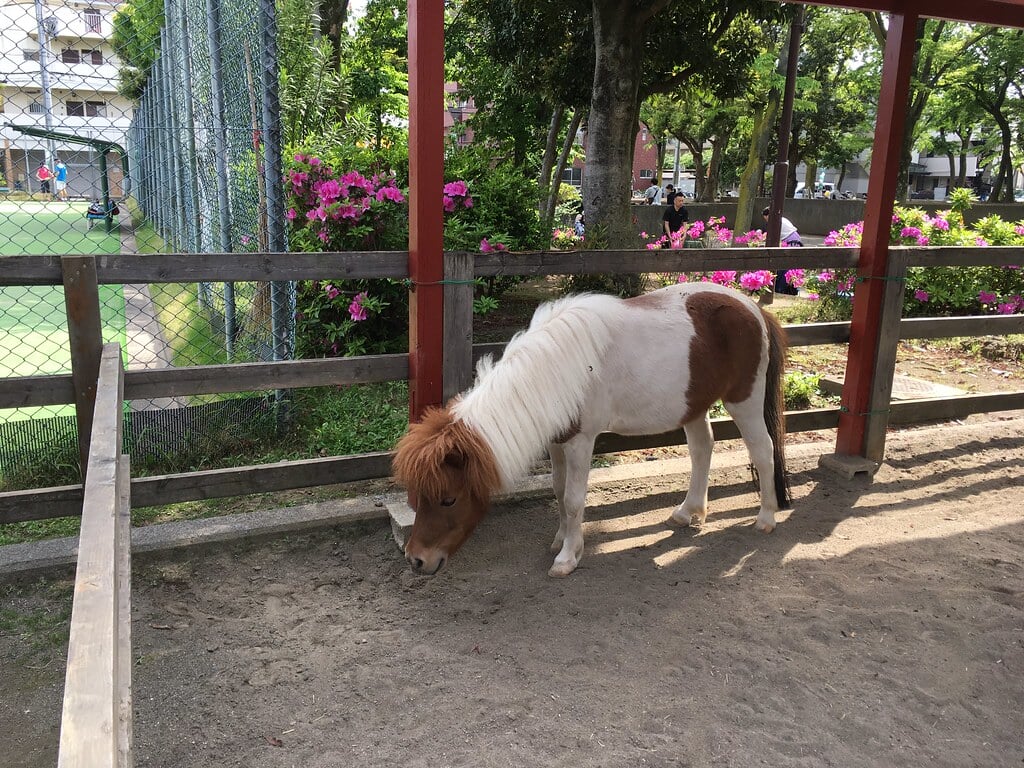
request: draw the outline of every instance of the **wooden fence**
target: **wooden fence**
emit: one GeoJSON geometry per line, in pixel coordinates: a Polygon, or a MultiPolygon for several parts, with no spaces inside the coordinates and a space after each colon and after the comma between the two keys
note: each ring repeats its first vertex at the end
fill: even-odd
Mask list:
{"type": "Polygon", "coordinates": [[[124,380],[120,347],[114,343],[103,347],[94,385],[96,394],[91,445],[83,493],[82,516],[68,651],[57,768],[124,768],[131,765],[131,609],[130,594],[131,572],[130,539],[129,458],[121,454],[124,380]]]}
{"type": "MultiPolygon", "coordinates": [[[[25,256],[4,258],[0,285],[65,285],[72,360],[72,374],[0,379],[0,408],[75,403],[80,426],[80,449],[87,455],[100,348],[97,285],[110,284],[406,278],[407,252],[347,252],[304,254],[196,254],[81,256],[25,256]]],[[[805,248],[801,249],[721,249],[673,251],[546,251],[526,253],[445,254],[445,394],[459,391],[471,381],[473,361],[483,353],[500,351],[502,345],[472,345],[472,277],[509,275],[535,276],[606,273],[661,273],[722,270],[856,268],[857,249],[805,248]]],[[[1020,248],[891,248],[882,321],[883,332],[875,369],[868,442],[868,457],[881,460],[886,426],[960,417],[973,413],[1024,408],[1024,392],[964,396],[890,403],[897,342],[901,339],[1024,333],[1024,317],[1018,315],[920,319],[901,319],[904,278],[908,266],[1016,265],[1024,262],[1020,248]]],[[[407,354],[204,366],[128,371],[124,374],[125,398],[134,399],[393,381],[409,378],[407,354]]],[[[389,476],[390,452],[380,452],[132,479],[131,498],[135,507],[290,489],[389,476]]],[[[0,523],[79,515],[83,506],[83,485],[0,493],[0,523]]],[[[791,347],[848,342],[849,322],[788,326],[791,347]]],[[[605,452],[685,443],[682,429],[678,431],[639,439],[604,434],[596,449],[605,452]]],[[[841,407],[787,412],[787,429],[792,432],[836,427],[841,407]]],[[[729,419],[714,421],[715,436],[720,439],[739,436],[729,419]]]]}

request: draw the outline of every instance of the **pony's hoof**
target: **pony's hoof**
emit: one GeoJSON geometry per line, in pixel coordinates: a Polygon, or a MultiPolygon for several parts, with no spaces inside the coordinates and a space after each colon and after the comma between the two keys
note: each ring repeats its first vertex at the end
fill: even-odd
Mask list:
{"type": "Polygon", "coordinates": [[[759,516],[755,522],[755,529],[764,533],[769,534],[773,532],[776,526],[774,519],[764,519],[759,516]]]}
{"type": "Polygon", "coordinates": [[[688,527],[692,525],[696,527],[702,526],[706,518],[707,511],[691,513],[687,511],[681,506],[675,510],[667,521],[668,525],[681,528],[688,527]]]}
{"type": "Polygon", "coordinates": [[[549,577],[558,578],[564,578],[573,572],[577,568],[577,563],[564,563],[555,562],[549,570],[548,573],[549,577]]]}

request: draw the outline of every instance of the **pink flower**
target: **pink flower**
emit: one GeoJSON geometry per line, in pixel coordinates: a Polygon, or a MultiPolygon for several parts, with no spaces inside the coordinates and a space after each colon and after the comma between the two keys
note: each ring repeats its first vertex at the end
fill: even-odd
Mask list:
{"type": "Polygon", "coordinates": [[[487,253],[497,250],[493,247],[492,247],[487,238],[483,238],[480,242],[479,247],[480,252],[487,253]]]}
{"type": "Polygon", "coordinates": [[[934,218],[931,223],[934,229],[942,231],[949,231],[950,225],[948,221],[942,218],[934,218]]]}
{"type": "Polygon", "coordinates": [[[919,301],[923,302],[927,302],[929,299],[929,294],[925,290],[921,289],[916,289],[914,293],[914,297],[919,301]]]}
{"type": "Polygon", "coordinates": [[[1017,308],[1016,302],[1009,302],[1005,303],[1000,303],[997,308],[997,312],[1000,314],[1013,314],[1017,308]]]}
{"type": "Polygon", "coordinates": [[[465,208],[472,208],[474,204],[473,198],[468,196],[464,199],[463,204],[465,208]]]}
{"type": "Polygon", "coordinates": [[[444,211],[450,213],[454,211],[456,207],[456,204],[453,198],[445,195],[443,199],[443,207],[444,211]]]}
{"type": "Polygon", "coordinates": [[[711,277],[711,282],[721,285],[727,285],[736,281],[736,271],[732,270],[719,270],[714,272],[711,277]]]}
{"type": "Polygon", "coordinates": [[[299,163],[303,163],[306,161],[306,157],[304,155],[300,154],[295,154],[293,160],[294,158],[294,162],[299,163]]]}
{"type": "Polygon", "coordinates": [[[396,203],[401,203],[405,201],[402,191],[396,187],[392,186],[387,186],[379,188],[375,196],[376,200],[381,202],[385,200],[389,200],[396,203]]]}
{"type": "Polygon", "coordinates": [[[324,291],[329,299],[332,300],[334,299],[341,293],[340,290],[331,284],[327,283],[324,287],[324,291]]]}
{"type": "Polygon", "coordinates": [[[252,238],[248,235],[242,235],[241,238],[241,244],[244,246],[249,244],[250,243],[252,238]]]}
{"type": "Polygon", "coordinates": [[[977,237],[975,243],[976,241],[976,246],[981,247],[988,247],[989,243],[982,237],[977,237]]]}
{"type": "Polygon", "coordinates": [[[677,283],[684,283],[689,282],[689,276],[684,273],[680,273],[677,278],[677,283]]]}
{"type": "Polygon", "coordinates": [[[916,227],[904,227],[901,229],[900,236],[903,238],[916,238],[920,237],[922,233],[920,229],[916,227]]]}
{"type": "Polygon", "coordinates": [[[289,208],[286,214],[286,218],[290,221],[294,221],[297,216],[297,211],[293,208],[289,208]]]}
{"type": "Polygon", "coordinates": [[[446,195],[455,196],[459,196],[461,197],[466,195],[468,190],[466,183],[462,180],[458,180],[444,185],[443,192],[446,195]]]}
{"type": "Polygon", "coordinates": [[[335,180],[317,181],[313,186],[314,191],[317,195],[324,205],[329,205],[339,199],[342,195],[342,189],[340,184],[335,180]]]}
{"type": "Polygon", "coordinates": [[[996,302],[997,297],[995,293],[983,290],[979,292],[978,301],[982,304],[988,305],[996,302]]]}
{"type": "Polygon", "coordinates": [[[922,234],[917,237],[917,241],[918,245],[922,246],[926,246],[929,244],[930,240],[928,236],[922,234]]]}
{"type": "Polygon", "coordinates": [[[785,279],[788,284],[798,288],[802,287],[806,280],[806,274],[804,269],[791,269],[785,272],[785,279]]]}
{"type": "Polygon", "coordinates": [[[739,283],[745,290],[752,291],[758,291],[773,284],[774,276],[772,272],[765,270],[760,270],[753,272],[747,272],[740,276],[739,283]]]}
{"type": "Polygon", "coordinates": [[[308,161],[310,165],[315,167],[320,165],[321,161],[318,157],[312,156],[308,161]]]}
{"type": "Polygon", "coordinates": [[[356,322],[362,321],[368,319],[368,313],[362,302],[368,298],[367,292],[362,292],[357,294],[348,307],[348,311],[352,320],[356,322]]]}

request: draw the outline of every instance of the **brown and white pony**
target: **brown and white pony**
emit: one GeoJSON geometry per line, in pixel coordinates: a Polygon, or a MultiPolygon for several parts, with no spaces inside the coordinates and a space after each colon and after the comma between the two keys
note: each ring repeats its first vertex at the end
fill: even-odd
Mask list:
{"type": "Polygon", "coordinates": [[[673,285],[627,301],[607,295],[577,295],[538,307],[527,330],[514,337],[496,364],[489,357],[479,361],[475,385],[440,409],[429,409],[419,423],[412,424],[397,446],[393,465],[396,478],[408,488],[417,515],[404,554],[415,571],[434,575],[461,546],[487,511],[492,494],[510,489],[547,450],[551,458],[553,487],[559,510],[559,526],[550,549],[558,553],[548,575],[565,577],[577,567],[584,549],[582,529],[587,481],[596,437],[603,432],[646,436],[684,427],[692,465],[690,485],[684,500],[673,512],[669,522],[681,526],[703,522],[707,514],[709,470],[714,439],[707,410],[720,399],[740,430],[759,478],[761,506],[754,527],[767,533],[775,529],[775,511],[789,507],[790,498],[785,475],[782,379],[786,346],[785,333],[774,317],[734,290],[707,283],[673,285]]]}

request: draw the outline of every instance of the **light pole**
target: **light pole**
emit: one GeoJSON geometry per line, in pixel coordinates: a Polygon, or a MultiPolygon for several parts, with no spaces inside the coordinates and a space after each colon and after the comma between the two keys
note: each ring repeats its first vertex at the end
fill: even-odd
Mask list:
{"type": "MultiPolygon", "coordinates": [[[[43,100],[45,127],[48,132],[53,131],[53,122],[52,99],[48,67],[49,49],[49,39],[56,34],[57,23],[55,18],[51,16],[44,18],[43,13],[43,0],[35,0],[35,7],[39,45],[39,62],[43,100]]],[[[54,151],[53,139],[48,137],[46,141],[45,161],[48,168],[52,167],[52,162],[54,151]]]]}

